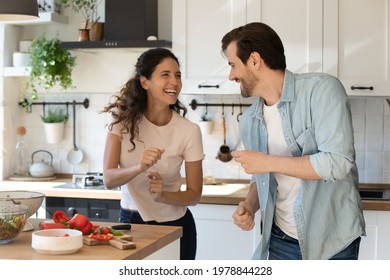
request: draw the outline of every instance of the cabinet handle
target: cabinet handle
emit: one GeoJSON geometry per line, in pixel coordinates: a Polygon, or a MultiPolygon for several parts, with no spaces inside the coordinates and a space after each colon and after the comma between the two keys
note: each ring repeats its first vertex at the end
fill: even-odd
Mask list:
{"type": "Polygon", "coordinates": [[[219,88],[219,85],[200,85],[199,83],[198,88],[213,88],[211,87],[219,88]]]}
{"type": "Polygon", "coordinates": [[[356,90],[354,89],[359,90],[366,90],[367,89],[372,90],[375,88],[373,86],[365,87],[359,87],[351,86],[351,90],[356,90]]]}

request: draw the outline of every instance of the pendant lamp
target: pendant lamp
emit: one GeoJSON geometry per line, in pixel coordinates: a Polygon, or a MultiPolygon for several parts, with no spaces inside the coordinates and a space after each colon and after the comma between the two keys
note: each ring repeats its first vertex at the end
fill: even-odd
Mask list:
{"type": "Polygon", "coordinates": [[[16,21],[31,20],[39,18],[38,13],[38,5],[37,0],[0,0],[0,21],[16,21]]]}

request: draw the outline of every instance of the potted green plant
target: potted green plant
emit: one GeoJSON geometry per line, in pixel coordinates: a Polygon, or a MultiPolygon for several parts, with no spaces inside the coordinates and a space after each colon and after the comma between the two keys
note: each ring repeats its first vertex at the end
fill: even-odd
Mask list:
{"type": "Polygon", "coordinates": [[[81,26],[79,30],[80,34],[79,39],[81,41],[86,41],[90,39],[92,41],[99,41],[103,39],[103,23],[99,23],[98,21],[100,17],[98,16],[97,9],[100,4],[102,0],[61,0],[61,4],[66,8],[70,8],[73,11],[77,13],[81,13],[85,21],[81,26]],[[84,34],[84,38],[82,34],[84,34]]]}
{"type": "Polygon", "coordinates": [[[213,121],[212,117],[205,112],[205,113],[202,114],[200,118],[199,125],[202,133],[205,134],[211,134],[213,130],[213,121]]]}
{"type": "Polygon", "coordinates": [[[21,99],[22,106],[26,109],[26,112],[31,112],[31,103],[38,99],[38,91],[37,87],[43,87],[46,91],[58,84],[65,90],[73,87],[72,72],[76,64],[76,57],[71,54],[70,51],[61,47],[61,41],[57,38],[49,39],[42,35],[41,37],[32,41],[30,49],[31,55],[30,65],[31,67],[31,72],[22,90],[21,99]]]}
{"type": "Polygon", "coordinates": [[[51,110],[49,109],[47,114],[41,116],[41,120],[43,121],[44,125],[45,132],[46,138],[48,143],[52,144],[56,144],[60,142],[61,142],[64,137],[64,132],[65,122],[67,121],[68,117],[68,113],[66,112],[62,109],[51,110]]]}

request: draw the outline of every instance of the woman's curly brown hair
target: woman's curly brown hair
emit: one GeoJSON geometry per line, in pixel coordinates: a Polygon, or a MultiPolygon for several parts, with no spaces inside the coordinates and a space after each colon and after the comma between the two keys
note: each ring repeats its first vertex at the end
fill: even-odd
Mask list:
{"type": "MultiPolygon", "coordinates": [[[[147,107],[147,95],[140,82],[140,77],[143,76],[147,79],[150,79],[157,65],[160,64],[163,59],[168,58],[174,59],[180,67],[178,59],[170,50],[162,48],[154,48],[146,51],[139,57],[135,66],[135,73],[120,90],[118,95],[114,95],[112,100],[104,108],[101,112],[109,113],[112,115],[113,121],[108,126],[109,130],[112,130],[113,126],[117,124],[121,124],[120,134],[125,134],[130,133],[130,141],[133,146],[132,151],[135,147],[134,139],[136,139],[139,134],[138,125],[147,107]]],[[[178,99],[175,104],[169,106],[170,108],[180,114],[182,110],[185,117],[187,110],[181,102],[178,99]]]]}

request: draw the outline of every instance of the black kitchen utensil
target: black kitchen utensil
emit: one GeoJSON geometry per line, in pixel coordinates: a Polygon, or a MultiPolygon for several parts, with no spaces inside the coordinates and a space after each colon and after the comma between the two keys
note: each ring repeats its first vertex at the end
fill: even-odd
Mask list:
{"type": "Polygon", "coordinates": [[[227,145],[226,144],[226,126],[224,114],[222,114],[222,122],[224,138],[224,144],[221,146],[217,155],[217,159],[221,160],[223,162],[229,162],[232,158],[230,147],[227,145]]]}
{"type": "Polygon", "coordinates": [[[131,224],[125,223],[121,224],[111,226],[112,229],[117,230],[125,230],[130,231],[131,229],[131,224]]]}

